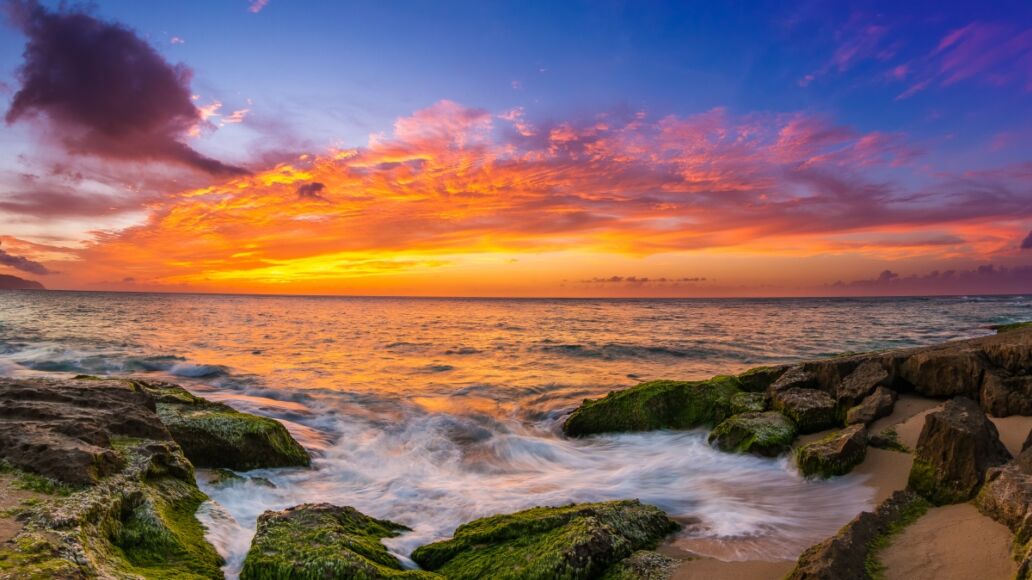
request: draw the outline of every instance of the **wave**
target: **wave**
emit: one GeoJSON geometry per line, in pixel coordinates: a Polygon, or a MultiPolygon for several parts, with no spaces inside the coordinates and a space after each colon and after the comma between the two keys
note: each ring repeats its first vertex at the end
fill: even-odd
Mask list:
{"type": "Polygon", "coordinates": [[[697,348],[683,349],[661,346],[640,345],[611,343],[601,345],[569,344],[547,344],[537,347],[542,352],[580,358],[588,358],[608,360],[627,359],[672,358],[701,358],[715,354],[714,349],[697,348]]]}

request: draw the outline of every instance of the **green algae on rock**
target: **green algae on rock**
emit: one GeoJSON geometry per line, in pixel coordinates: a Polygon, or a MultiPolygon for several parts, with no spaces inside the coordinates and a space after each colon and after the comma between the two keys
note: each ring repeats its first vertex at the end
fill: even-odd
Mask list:
{"type": "Polygon", "coordinates": [[[642,504],[636,499],[556,507],[538,507],[511,514],[484,518],[459,526],[451,539],[422,546],[413,552],[412,559],[425,569],[436,572],[449,579],[460,580],[479,578],[540,580],[561,579],[575,580],[600,577],[611,567],[638,550],[653,548],[664,537],[679,527],[656,507],[642,504]]]}
{"type": "Polygon", "coordinates": [[[963,397],[957,397],[946,402],[942,409],[928,414],[918,440],[913,463],[908,481],[908,488],[917,492],[933,503],[939,505],[962,502],[972,499],[981,487],[987,470],[1010,461],[1012,456],[1001,442],[996,427],[974,401],[963,397]]]}
{"type": "Polygon", "coordinates": [[[199,467],[223,467],[244,471],[258,468],[304,466],[310,465],[310,456],[278,421],[241,412],[221,403],[212,402],[193,395],[178,385],[166,383],[134,380],[130,381],[155,399],[157,413],[173,437],[193,464],[199,467]]]}
{"type": "Polygon", "coordinates": [[[240,574],[241,580],[336,579],[423,578],[440,578],[435,574],[414,570],[405,570],[397,559],[388,552],[380,539],[397,536],[409,528],[389,521],[371,518],[350,507],[341,507],[323,503],[319,504],[304,504],[281,511],[264,512],[259,518],[256,533],[240,574]]]}
{"type": "Polygon", "coordinates": [[[654,551],[646,550],[640,550],[613,566],[602,576],[601,580],[668,580],[680,561],[654,551]]]}
{"type": "Polygon", "coordinates": [[[806,444],[796,449],[796,462],[802,474],[806,476],[816,476],[827,478],[846,474],[855,466],[862,462],[866,456],[867,438],[866,428],[862,425],[853,425],[844,429],[830,434],[818,440],[806,444]]]}
{"type": "Polygon", "coordinates": [[[1006,324],[995,325],[990,327],[990,328],[998,333],[1003,333],[1012,331],[1024,328],[1032,327],[1032,321],[1027,321],[1023,322],[1018,322],[1006,324]]]}
{"type": "Polygon", "coordinates": [[[54,496],[24,508],[18,516],[25,526],[12,541],[0,547],[0,577],[37,578],[81,578],[98,577],[176,579],[197,579],[222,578],[222,559],[204,537],[204,529],[194,516],[197,507],[208,498],[196,487],[191,466],[174,442],[136,439],[122,439],[114,442],[114,448],[127,466],[119,473],[104,478],[94,485],[63,495],[54,496]]]}
{"type": "Polygon", "coordinates": [[[774,394],[772,398],[772,408],[783,413],[795,422],[800,433],[815,433],[836,425],[836,402],[827,394],[818,390],[792,387],[774,394]]]}
{"type": "Polygon", "coordinates": [[[734,415],[716,426],[709,436],[709,442],[724,451],[751,453],[763,456],[774,457],[789,449],[797,431],[794,423],[779,412],[771,411],[767,412],[751,412],[734,415]]]}
{"type": "Polygon", "coordinates": [[[628,431],[643,431],[657,429],[687,429],[704,426],[713,426],[731,415],[731,398],[740,391],[738,378],[730,376],[717,376],[705,381],[676,381],[662,380],[647,382],[628,389],[611,392],[604,398],[586,401],[567,418],[563,425],[563,432],[570,436],[582,436],[600,433],[628,431]]]}
{"type": "Polygon", "coordinates": [[[759,392],[741,392],[734,395],[731,399],[731,411],[734,416],[741,413],[753,412],[757,413],[766,411],[768,407],[769,399],[765,393],[759,392]]]}

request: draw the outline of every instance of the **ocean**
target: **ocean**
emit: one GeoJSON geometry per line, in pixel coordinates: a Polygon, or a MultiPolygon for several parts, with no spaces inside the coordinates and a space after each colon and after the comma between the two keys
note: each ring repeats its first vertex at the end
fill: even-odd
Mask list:
{"type": "Polygon", "coordinates": [[[404,562],[414,547],[449,536],[455,527],[474,518],[538,506],[633,497],[658,506],[687,525],[674,541],[677,547],[726,560],[795,558],[803,549],[834,532],[857,512],[872,507],[873,489],[857,474],[820,482],[801,478],[788,461],[719,453],[707,445],[704,431],[622,434],[570,440],[561,437],[560,422],[580,401],[655,378],[696,379],[758,366],[857,351],[921,345],[991,333],[989,325],[1032,319],[1032,296],[830,299],[611,300],[361,298],[13,291],[0,293],[0,374],[11,377],[56,374],[135,375],[178,382],[200,395],[282,421],[314,457],[313,469],[260,470],[275,488],[253,481],[219,487],[200,482],[211,498],[200,513],[211,540],[227,559],[226,573],[236,576],[261,511],[317,501],[353,506],[369,515],[407,524],[413,531],[385,542],[404,562]]]}

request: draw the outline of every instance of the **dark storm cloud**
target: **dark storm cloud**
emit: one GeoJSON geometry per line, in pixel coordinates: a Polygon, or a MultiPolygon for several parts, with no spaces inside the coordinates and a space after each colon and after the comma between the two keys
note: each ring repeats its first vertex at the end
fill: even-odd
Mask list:
{"type": "Polygon", "coordinates": [[[297,189],[297,194],[300,199],[313,200],[321,200],[325,201],[325,198],[320,194],[325,188],[325,184],[318,182],[313,182],[300,185],[297,189]]]}
{"type": "Polygon", "coordinates": [[[21,256],[17,256],[0,249],[0,265],[8,266],[26,272],[39,275],[45,275],[53,273],[40,263],[21,256]]]}
{"type": "Polygon", "coordinates": [[[189,86],[191,71],[182,65],[171,66],[148,44],[132,31],[119,24],[103,22],[78,9],[62,8],[53,13],[35,1],[13,0],[4,5],[11,22],[29,38],[18,74],[20,85],[5,116],[7,124],[22,120],[45,118],[68,152],[125,160],[160,160],[184,165],[212,174],[240,174],[246,171],[199,154],[180,140],[203,119],[192,101],[189,86]]]}
{"type": "Polygon", "coordinates": [[[1032,231],[1030,231],[1028,235],[1025,237],[1020,246],[1022,250],[1032,249],[1032,231]]]}

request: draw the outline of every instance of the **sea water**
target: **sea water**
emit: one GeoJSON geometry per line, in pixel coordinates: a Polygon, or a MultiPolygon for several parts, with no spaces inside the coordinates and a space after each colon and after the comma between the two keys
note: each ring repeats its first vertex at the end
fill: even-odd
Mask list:
{"type": "Polygon", "coordinates": [[[568,439],[561,436],[561,419],[583,400],[654,378],[699,379],[756,366],[857,351],[927,344],[990,333],[989,325],[1032,319],[1032,297],[672,300],[422,299],[55,292],[0,292],[0,374],[7,376],[59,374],[132,375],[173,380],[210,399],[282,421],[314,457],[312,468],[256,471],[275,486],[254,479],[218,487],[200,482],[212,500],[199,511],[211,541],[227,559],[226,573],[237,575],[260,513],[309,501],[350,505],[371,516],[400,522],[413,530],[384,543],[405,562],[414,547],[449,536],[456,526],[473,519],[540,505],[633,498],[658,506],[686,525],[672,542],[683,549],[727,560],[791,559],[871,505],[874,491],[859,474],[818,482],[800,477],[789,461],[715,452],[706,442],[704,431],[662,431],[568,439]]]}

